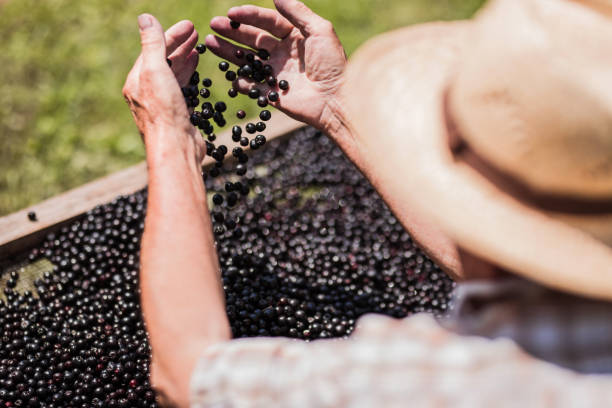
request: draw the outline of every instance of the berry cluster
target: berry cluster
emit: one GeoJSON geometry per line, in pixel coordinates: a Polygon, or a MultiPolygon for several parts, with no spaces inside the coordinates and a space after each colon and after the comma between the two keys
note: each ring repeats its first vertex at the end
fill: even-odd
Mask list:
{"type": "MultiPolygon", "coordinates": [[[[309,128],[283,140],[273,140],[250,159],[254,167],[238,182],[231,166],[221,166],[222,176],[205,180],[209,190],[226,190],[226,197],[256,192],[234,206],[231,217],[216,209],[212,213],[230,322],[234,337],[263,336],[285,336],[310,340],[350,335],[358,316],[372,312],[399,317],[422,311],[445,313],[453,283],[421,252],[370,185],[329,139],[309,128]]],[[[148,378],[150,353],[139,302],[139,251],[147,198],[145,190],[93,209],[79,220],[48,236],[42,245],[26,255],[29,263],[45,258],[54,265],[53,270],[36,280],[33,293],[21,291],[23,277],[16,271],[0,277],[6,284],[4,290],[6,301],[0,303],[0,407],[157,407],[148,378]]]]}
{"type": "MultiPolygon", "coordinates": [[[[194,109],[190,117],[191,123],[202,131],[206,136],[206,154],[215,159],[215,165],[207,173],[203,173],[204,178],[211,177],[217,177],[229,151],[228,147],[224,145],[215,145],[215,127],[211,121],[219,128],[226,126],[227,122],[224,114],[227,109],[226,103],[222,101],[214,103],[204,101],[201,106],[201,110],[196,110],[200,103],[199,98],[208,99],[211,94],[212,79],[204,78],[201,83],[203,87],[199,89],[200,77],[196,70],[190,79],[189,85],[182,90],[187,106],[194,109]]],[[[232,156],[237,162],[235,169],[236,175],[242,176],[246,175],[249,158],[243,148],[248,147],[252,150],[256,150],[266,143],[266,137],[262,134],[256,134],[266,131],[266,122],[271,119],[271,112],[266,109],[269,102],[278,102],[280,98],[278,92],[272,90],[264,96],[256,86],[248,91],[248,97],[256,101],[258,106],[263,109],[259,114],[260,121],[256,123],[247,123],[244,128],[238,125],[232,126],[232,141],[239,145],[232,149],[232,156]]],[[[239,49],[236,53],[236,58],[246,60],[236,71],[230,70],[230,64],[226,61],[221,61],[218,66],[221,71],[225,73],[225,79],[231,82],[235,81],[239,78],[245,78],[257,84],[265,83],[273,89],[277,86],[282,90],[287,90],[289,86],[288,82],[284,80],[277,81],[272,67],[264,62],[270,59],[270,55],[268,51],[262,49],[254,53],[246,53],[239,49]]],[[[239,182],[226,184],[224,189],[214,195],[212,201],[214,205],[219,206],[225,203],[229,207],[236,205],[240,195],[248,195],[250,189],[239,182]],[[227,194],[224,199],[223,193],[227,194]]],[[[215,229],[215,233],[222,233],[226,228],[231,229],[235,228],[235,224],[230,222],[219,226],[215,229]]],[[[229,97],[233,98],[237,96],[239,92],[232,86],[227,92],[229,97]]],[[[195,49],[201,54],[206,53],[206,45],[198,44],[195,49]]],[[[243,119],[246,115],[244,110],[238,110],[235,115],[239,119],[243,119]]],[[[241,24],[231,21],[232,28],[238,28],[241,24]]]]}

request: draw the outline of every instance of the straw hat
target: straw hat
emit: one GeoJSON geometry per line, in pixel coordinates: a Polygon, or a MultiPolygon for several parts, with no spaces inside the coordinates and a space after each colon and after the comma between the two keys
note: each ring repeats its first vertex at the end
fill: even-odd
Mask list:
{"type": "Polygon", "coordinates": [[[401,165],[403,173],[373,181],[384,188],[383,196],[402,196],[400,206],[433,223],[458,246],[509,271],[554,288],[591,297],[612,300],[612,0],[492,0],[471,22],[433,23],[395,31],[372,39],[353,56],[347,74],[348,95],[367,95],[369,104],[364,107],[364,99],[346,97],[346,108],[358,135],[357,140],[366,155],[383,167],[389,168],[380,174],[390,174],[401,165]]]}

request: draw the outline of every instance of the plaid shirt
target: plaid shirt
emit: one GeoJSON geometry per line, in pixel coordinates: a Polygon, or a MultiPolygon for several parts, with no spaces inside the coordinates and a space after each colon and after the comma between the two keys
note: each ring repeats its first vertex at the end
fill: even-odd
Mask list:
{"type": "Polygon", "coordinates": [[[456,407],[612,407],[612,375],[596,375],[592,373],[612,373],[612,305],[558,293],[527,282],[511,280],[501,283],[471,283],[458,285],[453,315],[439,323],[430,315],[417,315],[401,320],[373,315],[362,317],[349,340],[322,340],[310,343],[278,338],[240,339],[206,349],[193,374],[191,388],[192,407],[456,407]]]}

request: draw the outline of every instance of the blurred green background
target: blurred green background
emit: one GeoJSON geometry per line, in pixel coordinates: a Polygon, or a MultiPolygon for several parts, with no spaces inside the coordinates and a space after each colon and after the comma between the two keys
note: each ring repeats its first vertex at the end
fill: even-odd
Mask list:
{"type": "MultiPolygon", "coordinates": [[[[239,0],[181,0],[171,1],[133,0],[0,0],[0,216],[20,209],[96,178],[138,162],[145,157],[141,141],[121,94],[122,83],[140,49],[136,20],[137,15],[145,11],[157,15],[165,28],[182,19],[192,19],[202,38],[209,32],[208,22],[214,15],[224,15],[229,7],[246,3],[239,0]]],[[[314,11],[332,21],[349,55],[364,41],[378,33],[402,26],[426,21],[459,19],[471,16],[485,0],[304,0],[314,11]]],[[[220,83],[224,81],[217,67],[218,59],[206,52],[198,69],[202,76],[209,76],[220,83]]],[[[242,96],[229,103],[231,111],[246,105],[242,96]]],[[[213,95],[226,100],[226,87],[213,87],[213,95]]],[[[272,8],[272,0],[252,0],[251,4],[272,8]]],[[[247,114],[256,114],[252,108],[247,114]]]]}

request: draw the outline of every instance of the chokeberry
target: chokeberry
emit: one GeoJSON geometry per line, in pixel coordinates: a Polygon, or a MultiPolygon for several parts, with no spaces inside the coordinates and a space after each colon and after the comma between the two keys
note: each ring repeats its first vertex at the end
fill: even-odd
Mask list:
{"type": "Polygon", "coordinates": [[[210,88],[212,85],[212,80],[210,78],[206,78],[202,80],[202,85],[205,87],[210,88]]]}
{"type": "Polygon", "coordinates": [[[262,59],[263,60],[268,60],[270,57],[270,55],[268,51],[264,49],[259,49],[257,53],[258,57],[262,59]]]}
{"type": "Polygon", "coordinates": [[[209,89],[205,88],[201,88],[199,93],[202,98],[208,98],[210,96],[210,92],[209,89]]]}
{"type": "Polygon", "coordinates": [[[259,118],[263,121],[267,121],[271,119],[271,112],[268,110],[262,110],[259,115],[259,118]]]}
{"type": "Polygon", "coordinates": [[[228,96],[232,98],[234,98],[238,95],[238,91],[234,88],[230,88],[228,91],[228,96]]]}
{"type": "Polygon", "coordinates": [[[236,174],[240,176],[241,176],[247,173],[247,169],[245,165],[241,163],[236,166],[236,174]]]}
{"type": "Polygon", "coordinates": [[[240,140],[240,145],[243,146],[248,146],[249,144],[249,139],[246,137],[242,137],[240,140]]]}
{"type": "Polygon", "coordinates": [[[251,123],[247,123],[245,127],[246,132],[250,134],[254,134],[257,130],[257,126],[255,124],[251,123]]]}
{"type": "Polygon", "coordinates": [[[278,83],[278,85],[281,90],[285,90],[289,89],[289,85],[288,81],[284,80],[280,80],[278,83]]]}
{"type": "Polygon", "coordinates": [[[266,143],[266,139],[264,135],[257,135],[254,139],[258,146],[262,146],[266,143]]]}
{"type": "Polygon", "coordinates": [[[260,90],[256,88],[253,88],[249,90],[248,95],[251,99],[257,99],[260,95],[260,90]]]}
{"type": "Polygon", "coordinates": [[[218,193],[215,193],[213,196],[212,200],[215,205],[220,205],[223,203],[224,199],[222,195],[218,193]]]}
{"type": "Polygon", "coordinates": [[[227,106],[223,101],[219,101],[215,103],[214,108],[216,112],[218,112],[222,113],[226,111],[227,107],[227,106]]]}
{"type": "Polygon", "coordinates": [[[238,29],[239,28],[241,24],[238,22],[232,20],[231,22],[230,20],[230,24],[231,28],[236,29],[238,29]]]}
{"type": "Polygon", "coordinates": [[[229,68],[229,63],[225,61],[221,61],[218,66],[221,71],[227,71],[229,68]]]}
{"type": "Polygon", "coordinates": [[[266,97],[262,95],[258,97],[257,102],[258,106],[262,108],[266,107],[268,105],[268,101],[266,97]]]}
{"type": "Polygon", "coordinates": [[[261,132],[263,132],[266,128],[266,124],[263,122],[257,122],[256,127],[256,131],[261,132]]]}
{"type": "Polygon", "coordinates": [[[200,54],[201,54],[205,53],[206,49],[206,48],[205,44],[200,43],[196,45],[196,51],[200,54]]]}
{"type": "Polygon", "coordinates": [[[268,97],[269,101],[274,102],[278,101],[279,99],[279,94],[275,91],[271,91],[268,93],[268,97]]]}
{"type": "Polygon", "coordinates": [[[243,110],[238,110],[236,113],[236,117],[239,119],[244,119],[246,116],[246,112],[243,110]]]}

